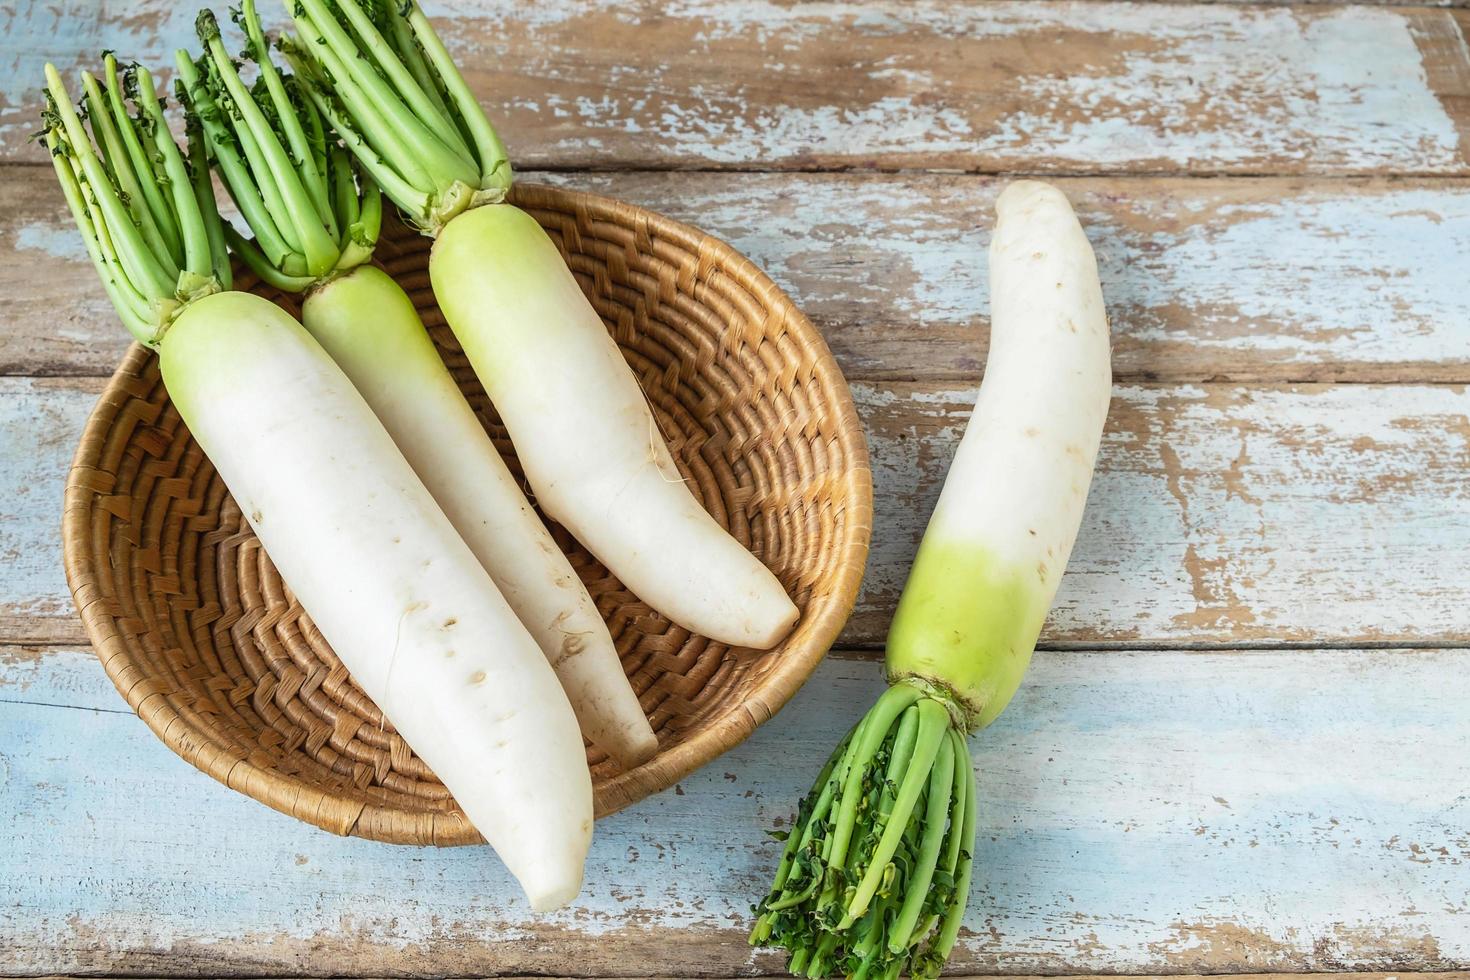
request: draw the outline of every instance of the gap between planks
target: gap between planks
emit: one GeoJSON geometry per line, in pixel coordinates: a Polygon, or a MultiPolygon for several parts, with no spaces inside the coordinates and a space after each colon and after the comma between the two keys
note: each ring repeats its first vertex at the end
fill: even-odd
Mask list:
{"type": "MultiPolygon", "coordinates": [[[[1470,643],[1420,642],[1323,642],[1286,643],[1278,642],[1197,643],[1041,642],[1035,649],[1035,656],[1071,654],[1155,654],[1162,655],[1234,653],[1244,655],[1264,655],[1273,653],[1355,651],[1364,653],[1391,652],[1411,657],[1418,653],[1426,655],[1470,650],[1470,643]]],[[[0,662],[24,660],[43,661],[49,652],[61,653],[79,648],[90,650],[90,641],[78,624],[74,637],[43,641],[0,639],[0,662]]],[[[105,707],[99,704],[74,704],[52,701],[0,696],[0,706],[8,705],[134,716],[134,711],[123,703],[123,707],[105,707]]],[[[884,651],[880,644],[845,644],[840,648],[829,650],[825,657],[837,660],[877,663],[883,659],[884,651]]],[[[8,975],[0,970],[0,980],[8,975]]],[[[6,686],[0,682],[0,693],[6,686]]]]}
{"type": "MultiPolygon", "coordinates": [[[[517,180],[538,175],[605,177],[642,174],[675,175],[822,177],[872,176],[877,177],[961,177],[1011,180],[1030,179],[1053,181],[1080,180],[1166,180],[1189,181],[1250,180],[1300,180],[1328,186],[1369,181],[1430,181],[1447,184],[1470,183],[1470,173],[1445,173],[1433,170],[1351,170],[1199,168],[1188,170],[1172,167],[1116,169],[1078,166],[981,168],[925,165],[889,165],[879,162],[838,163],[824,166],[804,164],[780,166],[702,161],[688,164],[654,161],[599,163],[559,163],[552,161],[515,171],[517,180]]],[[[53,173],[47,161],[23,158],[0,160],[0,183],[6,171],[53,173]]],[[[1205,5],[1234,6],[1255,3],[1259,0],[1190,0],[1205,5]]],[[[1156,0],[1074,0],[1081,4],[1148,3],[1156,0]]],[[[1281,0],[1280,6],[1297,5],[1299,0],[1281,0]]],[[[1335,3],[1335,0],[1313,0],[1310,5],[1335,3]]],[[[978,0],[982,2],[1006,2],[1010,0],[978,0]]],[[[1470,8],[1463,12],[1470,21],[1470,8]]]]}

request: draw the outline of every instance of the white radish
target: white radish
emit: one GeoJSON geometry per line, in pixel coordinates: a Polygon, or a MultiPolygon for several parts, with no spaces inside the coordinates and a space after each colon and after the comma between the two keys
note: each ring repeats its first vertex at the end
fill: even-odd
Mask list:
{"type": "Polygon", "coordinates": [[[977,788],[965,735],[993,722],[1018,688],[1076,538],[1109,403],[1111,380],[1108,328],[1093,251],[1063,194],[1042,182],[1020,181],[1007,187],[996,203],[997,223],[991,246],[991,342],[980,393],[902,595],[888,638],[886,665],[890,686],[831,758],[799,811],[769,895],[761,902],[750,942],[787,948],[792,970],[814,979],[840,973],[865,977],[938,977],[960,932],[973,870],[977,788]]]}
{"type": "Polygon", "coordinates": [[[710,516],[684,484],[639,386],[618,347],[580,289],[552,241],[528,213],[507,205],[487,205],[462,214],[445,228],[435,243],[429,269],[440,306],[511,434],[520,461],[542,509],[569,530],[635,594],[680,625],[725,643],[760,648],[774,646],[789,630],[799,614],[773,574],[710,516]]]}
{"type": "Polygon", "coordinates": [[[1010,184],[996,201],[997,222],[990,250],[991,330],[986,370],[974,410],[925,533],[889,634],[889,677],[939,677],[954,689],[978,728],[997,717],[1019,685],[1075,541],[1110,400],[1111,378],[1109,328],[1092,250],[1064,194],[1046,183],[1027,180],[1010,184]]]}
{"type": "Polygon", "coordinates": [[[311,292],[303,304],[302,321],[351,378],[532,636],[556,671],[586,737],[630,769],[657,752],[658,742],[624,673],[609,630],[576,573],[531,506],[441,360],[406,294],[377,268],[364,266],[311,292]]]}
{"type": "Polygon", "coordinates": [[[453,794],[469,821],[492,844],[537,909],[558,908],[577,896],[592,831],[592,787],[575,715],[540,650],[344,373],[295,320],[269,301],[244,292],[221,292],[189,306],[163,337],[158,359],[169,395],[288,585],[363,690],[453,794]]]}
{"type": "Polygon", "coordinates": [[[592,828],[591,782],[575,717],[546,659],[348,378],[295,320],[272,303],[251,294],[224,292],[198,301],[182,313],[160,343],[160,366],[170,397],[241,508],[280,573],[357,682],[450,790],[474,827],[492,844],[538,911],[562,906],[578,893],[592,828]]]}
{"type": "Polygon", "coordinates": [[[196,142],[190,169],[172,139],[148,72],[140,68],[124,80],[108,55],[105,91],[84,74],[93,129],[89,135],[56,70],[48,65],[47,145],[61,186],[91,257],[122,319],[138,340],[158,351],[163,380],[176,409],[218,472],[285,580],[360,686],[450,790],[472,824],[500,854],[537,910],[569,903],[580,888],[592,827],[591,781],[575,716],[544,656],[347,376],[294,318],[261,296],[227,291],[231,275],[202,149],[196,142]],[[137,152],[98,154],[93,141],[130,141],[137,152]],[[127,193],[152,181],[160,182],[159,194],[127,193]],[[123,92],[134,90],[137,115],[129,115],[123,92]]]}

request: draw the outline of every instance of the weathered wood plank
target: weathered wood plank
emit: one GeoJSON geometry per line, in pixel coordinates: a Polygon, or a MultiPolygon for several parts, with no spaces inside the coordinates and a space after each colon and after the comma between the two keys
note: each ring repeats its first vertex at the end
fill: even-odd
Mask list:
{"type": "MultiPolygon", "coordinates": [[[[1081,536],[1044,638],[1048,644],[1190,645],[1207,644],[1470,643],[1469,566],[1464,562],[1470,527],[1470,392],[1458,386],[1209,386],[1119,386],[1081,536]]],[[[71,636],[78,640],[58,555],[57,519],[66,464],[99,384],[96,379],[0,379],[0,458],[11,462],[0,475],[0,554],[13,564],[0,581],[0,638],[33,642],[71,636]]],[[[853,390],[868,432],[875,484],[875,533],[864,590],[844,638],[849,645],[879,645],[974,396],[972,388],[901,382],[863,382],[853,390]]]]}
{"type": "MultiPolygon", "coordinates": [[[[1470,181],[1110,178],[1062,180],[1096,246],[1113,324],[1116,376],[1131,379],[1286,381],[1470,381],[1470,181]]],[[[949,175],[792,175],[653,173],[554,175],[535,172],[525,179],[563,183],[644,204],[726,239],[769,272],[819,325],[850,378],[971,379],[979,372],[988,334],[986,252],[999,180],[949,175]]],[[[0,316],[0,374],[110,374],[127,339],[92,274],[48,169],[10,168],[0,186],[0,290],[9,300],[0,316]]]]}
{"type": "Polygon", "coordinates": [[[23,637],[34,642],[85,639],[75,615],[62,566],[60,519],[65,479],[86,418],[104,384],[103,379],[4,379],[0,381],[0,570],[0,638],[23,637]]]}
{"type": "MultiPolygon", "coordinates": [[[[431,5],[474,90],[485,100],[522,167],[942,168],[970,170],[1406,173],[1464,173],[1470,165],[1462,91],[1437,89],[1470,58],[1449,11],[1378,7],[1269,7],[1185,4],[964,3],[956,0],[797,5],[706,0],[670,5],[648,0],[608,6],[585,0],[557,0],[529,5],[493,0],[431,5]]],[[[163,1],[61,0],[51,3],[9,3],[0,9],[0,30],[7,40],[0,104],[0,156],[39,159],[23,138],[33,128],[41,64],[49,58],[70,71],[106,48],[153,65],[171,64],[174,46],[193,43],[194,6],[163,1]]]]}
{"type": "Polygon", "coordinates": [[[1470,15],[1464,10],[1439,11],[1407,10],[1406,14],[1410,32],[1423,57],[1425,80],[1458,130],[1462,151],[1470,154],[1470,49],[1467,45],[1466,25],[1470,23],[1470,15]]]}
{"type": "MultiPolygon", "coordinates": [[[[1470,182],[1330,181],[1303,179],[1214,179],[1106,178],[1057,181],[1074,203],[1097,253],[1113,331],[1115,373],[1130,379],[1285,381],[1467,381],[1470,373],[1470,182]]],[[[562,182],[642,203],[722,236],[768,271],[819,324],[850,378],[973,379],[983,364],[988,336],[988,252],[994,201],[1005,180],[948,175],[854,176],[675,174],[561,176],[562,182]]]]}
{"type": "MultiPolygon", "coordinates": [[[[1016,701],[995,726],[972,741],[981,785],[977,881],[954,967],[957,972],[1120,973],[1464,969],[1470,965],[1470,843],[1465,823],[1470,651],[1315,651],[1259,652],[1057,652],[1040,654],[1016,701]]],[[[0,660],[0,771],[10,814],[0,861],[0,969],[7,973],[116,971],[131,974],[467,975],[562,972],[620,976],[636,970],[697,977],[779,972],[779,960],[744,947],[749,904],[763,888],[777,852],[762,830],[785,817],[823,755],[879,689],[876,665],[833,656],[789,707],[745,744],[670,791],[599,823],[584,893],[572,910],[535,920],[487,849],[410,849],[330,837],[227,790],[180,762],[132,714],[93,710],[122,704],[86,651],[6,649],[0,660]]]]}

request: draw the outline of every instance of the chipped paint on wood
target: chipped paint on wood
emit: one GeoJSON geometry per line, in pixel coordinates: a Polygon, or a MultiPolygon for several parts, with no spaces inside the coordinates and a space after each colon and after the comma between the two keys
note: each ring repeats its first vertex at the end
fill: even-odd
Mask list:
{"type": "MultiPolygon", "coordinates": [[[[1047,633],[1050,645],[1113,644],[1111,652],[1044,652],[1008,714],[974,742],[983,793],[976,888],[955,969],[1230,974],[1248,970],[1439,970],[1470,965],[1466,805],[1470,650],[1139,653],[1128,645],[1468,642],[1464,542],[1470,523],[1470,406],[1461,387],[1331,388],[1209,384],[1120,388],[1082,538],[1047,633]]],[[[1096,178],[1065,181],[1099,252],[1125,380],[1470,382],[1470,187],[1427,177],[1470,175],[1470,65],[1464,12],[1409,9],[867,0],[837,3],[448,0],[428,5],[523,165],[614,168],[945,169],[1332,175],[1333,180],[1096,178]]],[[[763,889],[776,849],[761,831],[785,818],[822,755],[878,690],[872,651],[833,657],[776,722],[681,786],[600,824],[585,896],[567,913],[534,920],[488,851],[407,849],[328,837],[230,792],[180,762],[130,714],[85,650],[0,645],[0,973],[436,975],[568,971],[595,977],[648,969],[697,977],[779,972],[780,960],[743,946],[748,905],[763,889]]],[[[970,404],[984,349],[984,246],[996,181],[952,175],[589,173],[541,176],[643,202],[731,240],[783,283],[819,323],[852,377],[873,447],[878,510],[873,565],[849,641],[877,645],[970,404]]],[[[0,374],[100,375],[110,371],[124,343],[43,168],[7,166],[0,181],[0,374]]],[[[79,637],[61,574],[57,531],[61,478],[99,380],[0,380],[0,639],[79,637]]],[[[40,62],[80,65],[105,47],[159,65],[192,36],[193,7],[154,0],[0,4],[0,157],[29,161],[40,62]]]]}
{"type": "Polygon", "coordinates": [[[0,262],[0,293],[6,300],[0,319],[0,374],[110,374],[125,347],[126,335],[97,278],[50,168],[10,167],[0,171],[0,262]]]}
{"type": "MultiPolygon", "coordinates": [[[[1470,393],[1452,386],[1210,386],[1119,386],[1081,534],[1043,640],[1051,644],[1470,642],[1466,542],[1470,519],[1470,393]]],[[[16,516],[0,524],[0,547],[17,562],[0,593],[0,638],[33,642],[81,635],[70,606],[59,563],[58,514],[65,469],[99,384],[95,379],[11,380],[0,383],[0,459],[16,461],[3,471],[0,497],[16,516]]],[[[863,593],[843,639],[850,645],[879,645],[971,406],[974,389],[940,383],[866,382],[853,385],[855,401],[866,426],[875,486],[874,537],[863,593]]]]}
{"type": "Polygon", "coordinates": [[[54,629],[31,630],[31,623],[75,618],[61,563],[60,518],[65,478],[86,417],[103,385],[99,379],[57,381],[0,378],[0,636],[22,635],[44,640],[54,629]]]}
{"type": "MultiPolygon", "coordinates": [[[[700,0],[671,4],[647,0],[610,7],[583,0],[524,4],[501,0],[472,0],[429,8],[523,167],[732,166],[1075,170],[1465,173],[1470,164],[1460,131],[1466,107],[1433,86],[1467,56],[1449,11],[1408,12],[1384,7],[1253,7],[1189,4],[964,3],[953,1],[785,4],[758,0],[700,0]]],[[[130,3],[64,1],[6,5],[0,24],[8,39],[0,97],[0,154],[37,160],[23,138],[33,127],[42,60],[77,68],[104,48],[163,67],[178,44],[192,44],[193,7],[157,0],[130,3]]]]}
{"type": "Polygon", "coordinates": [[[1422,55],[1426,81],[1455,123],[1463,153],[1470,154],[1470,46],[1467,42],[1467,30],[1470,26],[1470,14],[1463,10],[1448,11],[1448,21],[1441,12],[1411,10],[1407,12],[1409,30],[1422,55]]]}
{"type": "MultiPolygon", "coordinates": [[[[1463,969],[1470,963],[1470,839],[1465,829],[1470,651],[1312,651],[1260,652],[1050,652],[1039,656],[1011,709],[973,743],[981,792],[975,892],[953,968],[960,971],[1214,973],[1250,970],[1463,969]]],[[[77,971],[376,975],[576,971],[584,975],[622,975],[638,963],[675,975],[716,976],[779,971],[779,960],[747,951],[741,935],[777,853],[762,831],[786,817],[821,758],[880,688],[876,664],[833,656],[785,711],[744,744],[673,789],[599,823],[583,895],[571,910],[536,920],[487,849],[414,849],[332,837],[230,792],[181,762],[130,714],[93,711],[122,705],[89,652],[51,648],[40,659],[0,660],[0,795],[12,815],[0,861],[0,941],[7,973],[77,971]]]]}
{"type": "MultiPolygon", "coordinates": [[[[1059,181],[1073,200],[1097,251],[1114,331],[1116,377],[1156,379],[1470,381],[1470,291],[1461,287],[1470,261],[1470,184],[1441,181],[1109,178],[1059,181]]],[[[723,237],[769,272],[820,326],[849,378],[973,379],[984,361],[988,301],[986,259],[994,198],[1003,182],[987,178],[929,175],[895,176],[649,173],[560,175],[532,173],[522,179],[567,184],[640,203],[723,237]]],[[[10,297],[0,327],[0,374],[110,374],[127,342],[83,254],[49,170],[15,167],[0,188],[0,291],[10,297]]]]}

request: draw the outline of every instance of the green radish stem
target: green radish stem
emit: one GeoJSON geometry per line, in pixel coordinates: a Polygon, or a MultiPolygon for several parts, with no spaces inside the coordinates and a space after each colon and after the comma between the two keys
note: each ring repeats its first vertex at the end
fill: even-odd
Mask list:
{"type": "Polygon", "coordinates": [[[259,72],[254,86],[247,86],[225,44],[218,21],[208,8],[199,13],[195,27],[205,51],[196,59],[180,49],[175,56],[184,103],[206,140],[210,159],[255,237],[253,241],[227,230],[232,248],[253,272],[278,289],[297,293],[351,271],[370,259],[381,227],[381,199],[378,187],[370,181],[359,181],[350,155],[325,137],[326,130],[313,104],[294,77],[283,75],[274,65],[252,0],[244,0],[237,16],[245,31],[245,54],[259,72]]]}
{"type": "Polygon", "coordinates": [[[886,662],[889,688],[843,743],[798,811],[770,893],[757,905],[751,943],[786,948],[791,971],[813,978],[839,974],[855,977],[938,976],[959,938],[972,877],[977,793],[964,737],[998,717],[1021,682],[1077,533],[1110,396],[1108,331],[1093,254],[1064,196],[1046,184],[1023,180],[1006,189],[997,202],[998,221],[991,249],[992,333],[989,360],[975,409],[925,534],[889,633],[886,662]]]}
{"type": "Polygon", "coordinates": [[[511,168],[505,149],[425,17],[413,3],[362,3],[358,0],[291,0],[288,6],[301,37],[287,41],[283,48],[300,78],[307,82],[314,102],[353,152],[416,226],[433,236],[457,214],[471,207],[503,200],[511,185],[511,168]]]}
{"type": "Polygon", "coordinates": [[[947,886],[945,862],[952,852],[957,864],[968,805],[955,774],[959,769],[969,784],[968,751],[953,724],[952,707],[902,680],[892,685],[846,739],[799,809],[773,889],[759,905],[750,940],[757,945],[778,945],[791,951],[790,971],[812,977],[840,974],[873,977],[909,967],[957,898],[947,886]]]}
{"type": "Polygon", "coordinates": [[[211,255],[211,229],[218,221],[212,196],[206,200],[195,194],[187,164],[165,125],[151,74],[135,65],[120,71],[111,54],[104,56],[105,88],[89,72],[82,75],[92,129],[90,134],[54,66],[46,65],[47,103],[43,115],[45,141],[65,197],[97,271],[124,324],[139,342],[155,348],[185,304],[229,286],[228,267],[211,255]],[[169,193],[146,196],[125,191],[145,184],[166,186],[169,193]],[[124,97],[133,92],[135,109],[130,112],[124,97]],[[128,153],[127,145],[140,146],[140,154],[128,153]],[[174,230],[169,237],[159,230],[161,226],[174,230]],[[176,247],[170,248],[164,238],[171,237],[176,247]]]}

